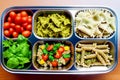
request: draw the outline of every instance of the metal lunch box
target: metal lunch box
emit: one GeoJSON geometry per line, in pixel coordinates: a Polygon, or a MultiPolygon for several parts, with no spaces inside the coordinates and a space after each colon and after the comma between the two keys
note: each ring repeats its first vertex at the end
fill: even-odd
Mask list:
{"type": "MultiPolygon", "coordinates": [[[[20,7],[15,6],[17,7],[11,7],[6,9],[3,13],[0,19],[1,26],[0,31],[1,38],[0,39],[1,44],[0,53],[1,51],[0,58],[2,67],[7,71],[11,73],[22,74],[78,74],[82,75],[91,74],[98,74],[107,73],[113,70],[116,66],[118,62],[118,28],[117,17],[114,11],[109,8],[105,7],[90,7],[72,6],[36,6],[20,7]],[[3,40],[5,40],[10,39],[4,35],[4,30],[3,25],[4,27],[4,22],[6,21],[6,17],[8,17],[9,12],[12,11],[19,12],[21,11],[24,10],[28,12],[30,16],[31,14],[32,16],[32,29],[30,37],[28,37],[29,43],[31,44],[32,56],[30,63],[27,67],[26,69],[11,69],[7,67],[4,61],[3,54],[4,49],[3,48],[3,43],[2,45],[3,40]],[[88,10],[104,10],[109,12],[115,19],[115,31],[107,37],[82,37],[77,34],[76,29],[76,16],[80,13],[78,12],[83,12],[83,13],[88,10]],[[72,48],[71,47],[72,53],[72,55],[71,60],[67,67],[63,66],[65,67],[58,69],[44,69],[40,68],[40,66],[36,63],[34,63],[36,58],[35,57],[38,45],[40,44],[47,43],[45,42],[55,43],[53,42],[58,42],[68,44],[68,43],[65,42],[70,42],[69,44],[71,44],[72,48]],[[113,60],[111,65],[109,66],[95,66],[86,68],[82,66],[77,66],[76,63],[76,45],[79,43],[87,44],[91,43],[90,44],[94,43],[101,44],[108,43],[108,47],[110,47],[109,52],[111,52],[112,56],[113,56],[113,60]],[[55,14],[53,13],[62,14],[68,17],[71,23],[70,30],[70,35],[66,37],[53,37],[55,36],[49,37],[42,37],[37,34],[36,33],[36,25],[38,16],[42,16],[46,15],[55,14]]],[[[11,38],[15,40],[18,38],[11,38]]],[[[81,33],[80,34],[81,36],[81,33]]]]}

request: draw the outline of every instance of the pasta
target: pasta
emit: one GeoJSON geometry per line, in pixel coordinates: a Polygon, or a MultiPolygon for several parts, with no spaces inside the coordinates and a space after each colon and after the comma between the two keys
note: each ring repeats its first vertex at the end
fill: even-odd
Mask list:
{"type": "Polygon", "coordinates": [[[110,49],[110,45],[107,43],[102,43],[102,44],[94,42],[95,43],[84,43],[78,42],[76,46],[76,51],[75,49],[76,53],[76,62],[75,60],[76,64],[76,65],[84,67],[99,66],[108,66],[112,65],[112,63],[114,60],[113,55],[111,53],[110,49]]]}
{"type": "Polygon", "coordinates": [[[103,58],[101,57],[103,56],[101,56],[96,52],[98,60],[104,65],[106,65],[106,64],[103,58]]]}
{"type": "Polygon", "coordinates": [[[116,23],[115,18],[111,12],[107,10],[104,10],[100,9],[102,10],[92,9],[88,10],[90,9],[86,10],[82,10],[78,12],[75,18],[76,24],[76,34],[81,37],[84,38],[95,38],[93,37],[98,38],[106,38],[112,35],[115,31],[115,26],[116,28],[115,21],[116,23]]]}
{"type": "Polygon", "coordinates": [[[60,13],[52,13],[52,14],[45,12],[44,15],[41,15],[37,16],[36,22],[35,25],[35,32],[37,35],[38,36],[44,38],[66,38],[70,36],[71,34],[72,24],[71,26],[71,21],[70,17],[66,16],[68,14],[62,13],[64,14],[60,13]]]}

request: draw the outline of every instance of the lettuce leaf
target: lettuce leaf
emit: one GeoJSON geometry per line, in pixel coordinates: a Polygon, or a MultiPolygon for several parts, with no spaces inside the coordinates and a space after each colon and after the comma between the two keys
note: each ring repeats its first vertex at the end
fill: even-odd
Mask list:
{"type": "Polygon", "coordinates": [[[28,38],[23,37],[25,36],[19,35],[17,40],[7,39],[9,40],[4,40],[3,43],[3,56],[5,60],[8,60],[4,63],[6,63],[7,67],[11,68],[14,69],[12,68],[16,69],[20,69],[24,68],[24,66],[25,64],[30,62],[31,58],[31,53],[30,44],[28,42],[28,38]]]}

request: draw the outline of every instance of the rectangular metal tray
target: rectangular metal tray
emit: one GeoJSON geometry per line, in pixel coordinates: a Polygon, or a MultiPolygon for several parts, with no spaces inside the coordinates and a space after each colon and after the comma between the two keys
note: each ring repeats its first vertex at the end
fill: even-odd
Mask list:
{"type": "Polygon", "coordinates": [[[11,73],[20,74],[78,74],[82,75],[85,74],[83,75],[90,74],[98,74],[107,73],[113,70],[116,66],[118,62],[118,24],[117,17],[114,11],[109,8],[105,7],[90,7],[74,6],[27,6],[23,7],[15,6],[17,7],[12,7],[8,8],[3,12],[1,17],[0,20],[0,26],[1,26],[0,30],[0,34],[1,38],[0,39],[0,59],[2,67],[7,71],[11,73]],[[74,61],[73,65],[69,70],[65,71],[60,70],[56,71],[52,70],[53,71],[46,71],[48,70],[44,71],[36,70],[33,66],[32,64],[31,67],[29,69],[25,70],[26,69],[22,70],[8,69],[5,65],[3,61],[3,54],[2,56],[3,50],[2,41],[8,39],[4,36],[3,29],[4,31],[3,26],[5,15],[5,14],[9,12],[11,10],[32,10],[33,14],[33,16],[36,11],[44,10],[46,11],[53,10],[63,10],[67,11],[66,10],[70,12],[72,18],[71,22],[72,20],[72,31],[71,36],[66,39],[67,38],[39,38],[35,36],[37,35],[34,35],[34,21],[33,19],[35,18],[32,18],[32,33],[30,37],[28,38],[33,47],[34,44],[38,41],[48,41],[57,40],[64,41],[68,41],[72,42],[72,43],[74,47],[74,55],[77,53],[75,51],[75,44],[76,46],[77,42],[82,41],[99,41],[97,40],[104,41],[108,41],[108,42],[110,41],[114,46],[114,62],[112,66],[105,68],[107,67],[103,67],[99,69],[99,67],[98,67],[94,70],[95,69],[90,70],[88,69],[84,71],[84,69],[82,70],[78,70],[75,65],[75,58],[76,60],[75,55],[74,57],[74,61]],[[111,12],[115,18],[116,22],[116,28],[114,33],[111,37],[107,38],[80,38],[76,35],[75,30],[76,25],[75,24],[75,16],[77,12],[81,10],[85,10],[86,9],[103,9],[107,10],[111,12]]]}

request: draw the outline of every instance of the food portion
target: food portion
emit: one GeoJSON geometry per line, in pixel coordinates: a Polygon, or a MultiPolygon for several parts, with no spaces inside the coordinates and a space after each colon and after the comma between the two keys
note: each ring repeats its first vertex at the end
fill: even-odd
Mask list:
{"type": "Polygon", "coordinates": [[[83,41],[79,42],[76,44],[76,48],[75,53],[76,51],[76,58],[75,63],[78,68],[78,66],[81,67],[89,67],[87,68],[94,66],[109,66],[113,65],[114,60],[114,56],[113,58],[114,54],[113,45],[109,42],[99,42],[101,43],[95,42],[81,42],[83,41]]]}
{"type": "Polygon", "coordinates": [[[11,11],[6,15],[3,26],[4,30],[4,35],[9,38],[17,38],[19,34],[21,34],[25,37],[29,37],[31,35],[32,31],[32,12],[30,11],[26,11],[28,10],[24,11],[26,10],[14,10],[16,11],[11,11]]]}
{"type": "Polygon", "coordinates": [[[73,47],[71,43],[69,42],[47,42],[43,43],[38,43],[33,47],[37,47],[33,49],[37,49],[36,50],[33,55],[33,62],[34,66],[38,69],[46,69],[51,70],[55,68],[62,68],[66,66],[66,69],[68,66],[68,68],[72,65],[73,59],[73,47]]]}
{"type": "Polygon", "coordinates": [[[43,38],[66,38],[70,36],[72,32],[72,29],[71,16],[69,13],[62,11],[57,11],[59,12],[55,11],[41,11],[37,12],[34,18],[34,31],[37,36],[43,38]]]}
{"type": "Polygon", "coordinates": [[[116,22],[115,15],[111,12],[108,10],[98,9],[100,10],[94,9],[85,9],[87,10],[82,10],[77,13],[75,18],[76,24],[76,33],[79,37],[84,38],[107,38],[111,36],[115,32],[116,26],[116,22]]]}
{"type": "Polygon", "coordinates": [[[18,40],[13,41],[12,39],[6,40],[3,41],[3,52],[2,56],[3,58],[3,62],[8,68],[15,69],[24,69],[30,66],[31,62],[31,54],[32,56],[31,51],[31,46],[29,42],[28,43],[28,39],[21,35],[19,35],[17,39],[18,40]]]}

